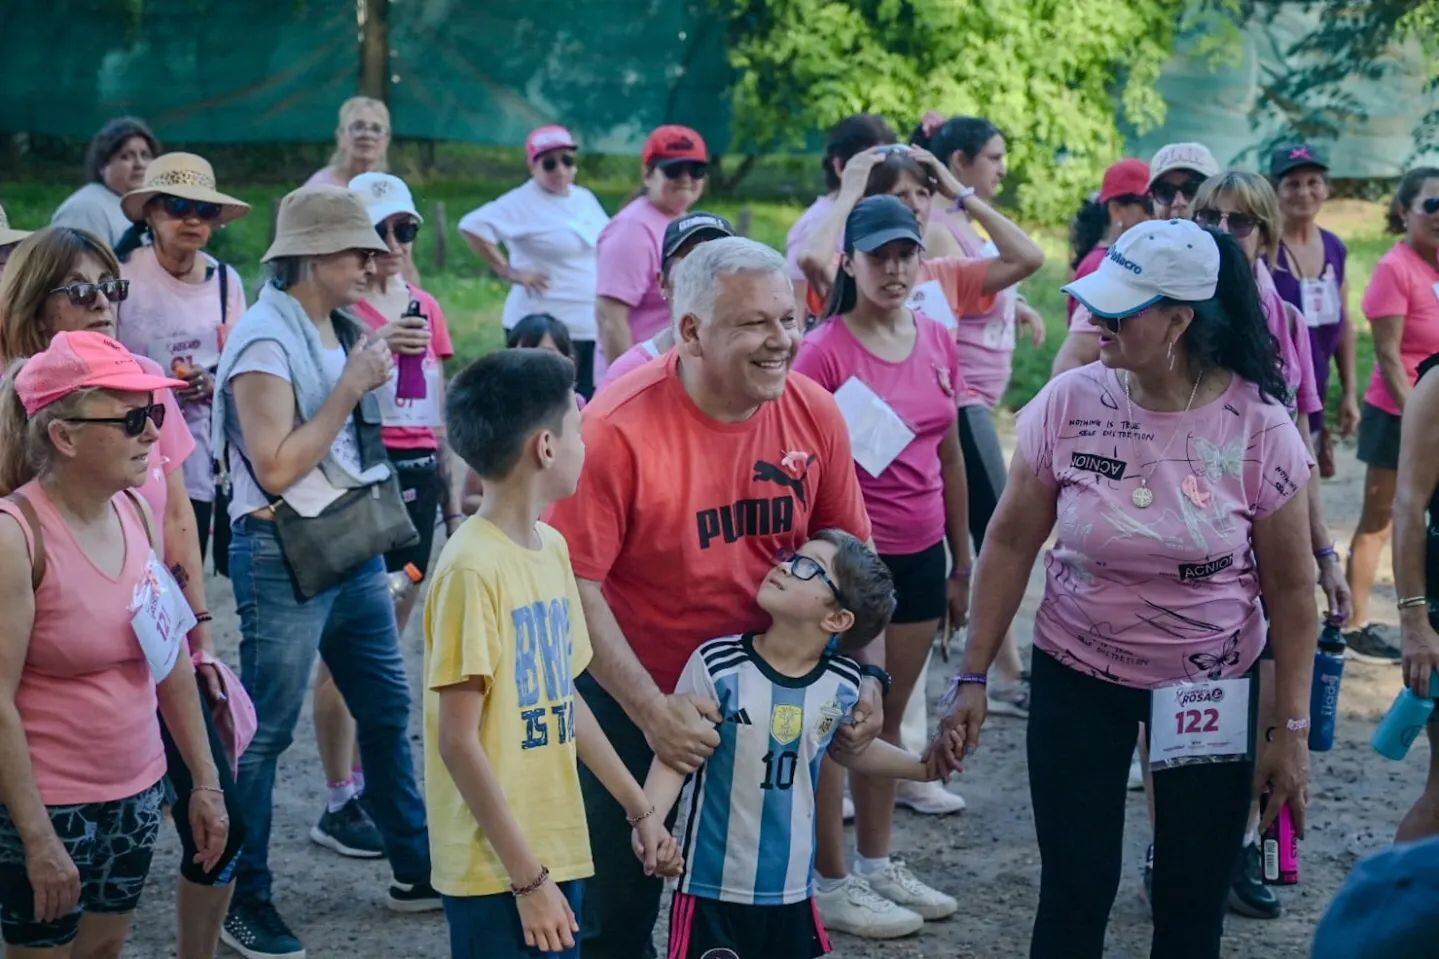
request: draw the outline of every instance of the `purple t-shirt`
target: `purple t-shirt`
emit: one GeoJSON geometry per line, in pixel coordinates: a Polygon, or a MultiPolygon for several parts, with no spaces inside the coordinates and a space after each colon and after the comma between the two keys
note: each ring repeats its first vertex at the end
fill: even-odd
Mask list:
{"type": "Polygon", "coordinates": [[[862,345],[840,316],[825,321],[805,338],[793,367],[834,394],[852,377],[859,379],[887,404],[916,436],[876,478],[856,463],[856,474],[873,527],[873,539],[880,554],[906,555],[922,552],[944,539],[946,521],[938,447],[957,420],[956,396],[965,391],[957,350],[951,334],[940,322],[916,312],[917,335],[911,354],[899,363],[878,358],[862,345]]]}
{"type": "Polygon", "coordinates": [[[669,215],[642,196],[630,202],[607,224],[599,236],[597,247],[597,276],[596,295],[611,298],[630,307],[629,324],[633,344],[648,339],[663,330],[671,321],[670,309],[661,292],[659,280],[663,235],[671,219],[669,215]]]}
{"type": "Polygon", "coordinates": [[[597,386],[596,391],[602,390],[628,373],[645,365],[662,355],[653,338],[640,342],[633,346],[617,360],[610,364],[597,386]]]}
{"type": "Polygon", "coordinates": [[[1264,399],[1254,385],[1236,376],[1222,396],[1189,412],[1153,412],[1134,406],[1132,419],[1117,372],[1095,363],[1055,377],[1018,415],[1018,452],[1044,484],[1057,490],[1057,538],[1046,558],[1046,591],[1035,620],[1034,645],[1070,667],[1106,681],[1142,689],[1180,682],[1242,676],[1260,655],[1266,630],[1251,539],[1254,521],[1268,516],[1305,488],[1312,464],[1297,428],[1282,404],[1264,399]],[[1143,510],[1131,498],[1143,478],[1154,498],[1143,510]]]}

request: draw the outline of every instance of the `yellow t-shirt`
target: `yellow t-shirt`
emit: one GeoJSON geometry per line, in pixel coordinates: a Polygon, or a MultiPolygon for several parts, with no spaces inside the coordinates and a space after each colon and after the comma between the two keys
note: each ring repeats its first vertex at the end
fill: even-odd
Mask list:
{"type": "Polygon", "coordinates": [[[438,752],[439,689],[477,677],[485,680],[486,694],[478,736],[528,844],[556,881],[580,879],[594,874],[578,775],[573,706],[573,678],[583,672],[591,657],[591,647],[565,540],[553,527],[536,524],[543,545],[536,551],[517,544],[485,518],[471,517],[447,543],[435,569],[425,612],[425,778],[433,886],[451,896],[476,896],[508,892],[511,879],[463,799],[438,752]]]}

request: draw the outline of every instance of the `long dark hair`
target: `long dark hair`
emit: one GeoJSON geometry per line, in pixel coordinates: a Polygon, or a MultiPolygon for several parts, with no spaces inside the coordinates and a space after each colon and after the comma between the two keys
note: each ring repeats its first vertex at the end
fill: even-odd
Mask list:
{"type": "Polygon", "coordinates": [[[1109,229],[1111,222],[1107,204],[1101,203],[1096,199],[1086,199],[1070,222],[1070,236],[1072,256],[1070,263],[1071,269],[1077,269],[1079,265],[1104,237],[1109,229]]]}
{"type": "MultiPolygon", "coordinates": [[[[858,300],[858,288],[854,278],[840,266],[836,268],[834,281],[824,309],[823,319],[847,314],[855,308],[858,300]]],[[[877,194],[868,194],[847,217],[843,246],[844,254],[853,254],[853,242],[850,236],[850,224],[859,208],[877,194]]],[[[916,232],[921,232],[917,220],[913,218],[912,212],[899,201],[890,197],[891,201],[913,219],[916,232]]]]}
{"type": "Polygon", "coordinates": [[[573,348],[570,334],[567,327],[562,321],[548,313],[537,313],[523,316],[509,332],[506,342],[506,348],[533,348],[538,346],[547,334],[562,355],[573,360],[573,348]]]}
{"type": "Polygon", "coordinates": [[[1389,232],[1396,234],[1403,234],[1405,229],[1402,217],[1403,212],[1409,209],[1416,197],[1422,192],[1425,181],[1432,178],[1439,178],[1439,168],[1431,167],[1419,167],[1406,172],[1401,179],[1387,213],[1386,221],[1389,232]]]}
{"type": "Polygon", "coordinates": [[[836,123],[828,132],[826,146],[821,161],[827,192],[833,192],[839,189],[840,179],[834,168],[833,160],[841,160],[841,166],[858,153],[877,145],[896,142],[897,135],[886,119],[876,114],[855,114],[836,123]]]}
{"type": "Polygon", "coordinates": [[[1210,300],[1187,304],[1194,308],[1195,318],[1184,334],[1184,346],[1192,362],[1201,368],[1221,368],[1255,384],[1263,395],[1282,403],[1287,403],[1289,392],[1284,377],[1278,342],[1270,331],[1261,304],[1252,268],[1238,242],[1227,233],[1206,228],[1218,246],[1220,259],[1216,292],[1210,300]]]}
{"type": "Polygon", "coordinates": [[[987,118],[968,116],[954,116],[944,123],[931,135],[925,135],[922,125],[915,128],[910,137],[910,143],[926,148],[943,164],[948,166],[953,153],[959,152],[972,161],[995,136],[1002,136],[1002,131],[987,118]]]}
{"type": "Polygon", "coordinates": [[[926,186],[933,195],[939,186],[930,171],[924,167],[903,147],[894,147],[884,158],[871,169],[864,192],[864,197],[889,194],[902,177],[906,176],[918,183],[926,186]]]}

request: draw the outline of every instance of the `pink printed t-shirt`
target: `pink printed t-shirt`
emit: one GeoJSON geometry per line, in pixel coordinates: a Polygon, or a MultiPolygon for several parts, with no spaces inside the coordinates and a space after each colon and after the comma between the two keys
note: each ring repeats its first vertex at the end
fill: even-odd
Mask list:
{"type": "Polygon", "coordinates": [[[1297,427],[1282,404],[1264,399],[1254,385],[1236,376],[1221,397],[1189,412],[1154,412],[1133,406],[1133,422],[1117,372],[1096,363],[1057,376],[1021,411],[1018,420],[1018,450],[1041,481],[1057,492],[1057,539],[1045,558],[1046,590],[1035,621],[1034,646],[1086,675],[1131,687],[1153,688],[1178,682],[1235,677],[1244,674],[1258,657],[1267,633],[1251,541],[1254,521],[1272,514],[1306,487],[1312,465],[1297,427]],[[1150,506],[1141,510],[1131,498],[1143,477],[1154,497],[1150,506]]]}
{"type": "Polygon", "coordinates": [[[1285,383],[1290,393],[1290,407],[1305,416],[1323,408],[1316,391],[1312,354],[1307,325],[1295,326],[1276,287],[1268,267],[1261,261],[1256,261],[1253,272],[1269,330],[1278,342],[1285,383]]]}
{"type": "Polygon", "coordinates": [[[609,366],[596,389],[602,390],[626,374],[640,368],[661,355],[652,337],[633,346],[617,360],[609,366]]]}
{"type": "MultiPolygon", "coordinates": [[[[1071,277],[1071,282],[1096,271],[1109,250],[1109,244],[1101,243],[1095,246],[1080,260],[1071,277]]],[[[1071,319],[1080,305],[1078,300],[1071,296],[1067,300],[1067,313],[1071,319]]]]}
{"type": "MultiPolygon", "coordinates": [[[[15,697],[35,781],[43,803],[48,806],[111,801],[129,797],[155,784],[167,770],[156,714],[157,701],[150,669],[131,625],[130,604],[151,552],[143,522],[129,497],[118,493],[112,500],[126,543],[121,573],[111,578],[92,562],[37,480],[18,490],[34,507],[45,539],[46,570],[35,596],[35,618],[15,697]]],[[[0,499],[0,512],[11,516],[24,530],[28,548],[33,552],[33,536],[16,506],[0,499]]],[[[180,656],[176,668],[192,669],[188,656],[180,656]]]]}
{"type": "MultiPolygon", "coordinates": [[[[1427,357],[1439,351],[1439,268],[1423,259],[1407,242],[1399,241],[1378,261],[1361,303],[1365,316],[1371,320],[1381,317],[1397,316],[1403,319],[1400,352],[1405,372],[1411,385],[1417,381],[1418,366],[1427,357]]],[[[1384,381],[1381,368],[1376,364],[1364,401],[1393,415],[1399,416],[1401,411],[1384,381]]]]}
{"type": "Polygon", "coordinates": [[[598,239],[596,295],[610,298],[630,307],[629,324],[633,343],[654,337],[671,323],[670,308],[660,292],[659,275],[663,235],[672,217],[642,196],[630,202],[605,226],[598,239]]]}
{"type": "MultiPolygon", "coordinates": [[[[196,447],[196,443],[173,391],[168,389],[157,392],[155,399],[165,406],[166,416],[157,441],[151,448],[149,455],[149,469],[145,482],[135,488],[148,504],[154,516],[156,543],[164,544],[164,521],[168,500],[168,476],[182,467],[196,447]]],[[[147,357],[137,355],[136,360],[146,372],[152,375],[167,375],[157,363],[147,357]]]]}
{"type": "Polygon", "coordinates": [[[809,240],[815,229],[827,219],[834,205],[834,198],[829,195],[821,195],[808,207],[787,233],[785,251],[791,280],[795,282],[804,282],[806,278],[799,264],[799,259],[808,246],[809,240]]]}
{"type": "MultiPolygon", "coordinates": [[[[435,298],[420,288],[410,285],[408,289],[410,297],[419,302],[422,314],[429,320],[431,338],[424,360],[428,380],[433,382],[435,377],[428,375],[438,366],[439,378],[443,382],[443,362],[454,356],[455,351],[443,309],[435,298]]],[[[418,450],[438,450],[438,440],[435,429],[428,427],[402,426],[381,426],[382,443],[389,449],[418,450]]],[[[361,300],[354,305],[354,312],[373,330],[378,330],[390,321],[367,301],[361,300]]],[[[397,381],[392,379],[389,388],[397,381]]]]}
{"type": "MultiPolygon", "coordinates": [[[[1011,378],[1016,340],[1015,326],[1019,287],[1013,285],[996,294],[989,308],[957,315],[955,338],[959,346],[960,363],[969,392],[990,409],[995,408],[1001,400],[1011,378]]],[[[960,208],[950,208],[936,213],[967,256],[976,260],[998,256],[993,243],[982,238],[960,208]]]]}
{"type": "Polygon", "coordinates": [[[854,467],[873,529],[876,550],[885,555],[907,555],[922,552],[943,540],[946,528],[939,447],[958,419],[956,397],[965,390],[957,349],[950,332],[940,323],[916,311],[916,339],[910,355],[897,363],[875,356],[852,333],[843,317],[832,317],[806,336],[793,368],[834,394],[851,378],[857,378],[888,404],[916,436],[876,478],[856,463],[854,467]]]}

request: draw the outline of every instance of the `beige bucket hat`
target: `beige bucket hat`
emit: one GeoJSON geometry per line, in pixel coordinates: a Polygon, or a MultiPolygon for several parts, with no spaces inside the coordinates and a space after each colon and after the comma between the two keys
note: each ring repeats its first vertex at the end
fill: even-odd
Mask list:
{"type": "Polygon", "coordinates": [[[359,196],[348,189],[329,186],[314,186],[296,189],[283,198],[279,208],[274,241],[261,259],[263,263],[284,256],[321,256],[352,249],[389,253],[387,245],[381,241],[359,196]]]}
{"type": "Polygon", "coordinates": [[[227,223],[250,213],[250,206],[242,201],[217,191],[215,177],[210,163],[198,155],[182,152],[172,152],[157,157],[148,165],[142,186],[125,194],[121,201],[122,212],[132,222],[140,222],[144,217],[144,208],[150,199],[158,195],[169,195],[201,202],[210,202],[222,207],[219,223],[227,223]]]}
{"type": "Polygon", "coordinates": [[[5,210],[0,206],[0,246],[6,246],[20,242],[30,236],[32,231],[25,231],[10,228],[5,210]]]}

